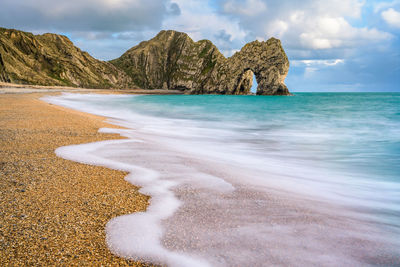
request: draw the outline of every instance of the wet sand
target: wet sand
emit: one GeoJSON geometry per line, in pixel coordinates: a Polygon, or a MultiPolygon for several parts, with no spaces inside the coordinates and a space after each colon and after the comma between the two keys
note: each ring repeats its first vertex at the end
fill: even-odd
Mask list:
{"type": "Polygon", "coordinates": [[[103,118],[58,107],[38,100],[45,93],[33,93],[29,94],[0,94],[0,202],[2,208],[0,214],[0,266],[45,265],[134,265],[142,266],[142,264],[125,260],[110,253],[105,241],[105,225],[113,217],[138,211],[145,211],[149,198],[139,193],[138,189],[124,180],[125,173],[101,167],[85,165],[63,159],[56,156],[54,150],[60,146],[121,138],[118,134],[98,134],[99,127],[116,127],[103,122],[103,118]]]}

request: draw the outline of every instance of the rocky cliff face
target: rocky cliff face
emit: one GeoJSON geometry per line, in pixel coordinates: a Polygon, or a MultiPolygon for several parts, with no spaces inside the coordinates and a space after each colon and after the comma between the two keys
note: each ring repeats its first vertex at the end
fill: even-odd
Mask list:
{"type": "Polygon", "coordinates": [[[180,89],[192,94],[249,94],[252,84],[253,72],[258,83],[257,94],[264,95],[286,95],[290,94],[284,82],[289,69],[289,61],[278,39],[272,38],[265,42],[255,41],[245,45],[241,50],[229,58],[225,58],[209,40],[194,42],[187,34],[173,31],[161,31],[156,37],[148,41],[143,42],[127,51],[121,57],[110,62],[127,73],[134,81],[138,85],[143,88],[153,88],[180,89]]]}
{"type": "Polygon", "coordinates": [[[0,82],[10,82],[9,77],[8,79],[8,74],[6,72],[4,64],[1,53],[0,55],[0,82]]]}
{"type": "Polygon", "coordinates": [[[120,58],[110,61],[114,65],[123,70],[141,87],[154,89],[158,88],[187,90],[197,88],[201,88],[217,62],[225,58],[211,42],[206,40],[195,43],[187,34],[173,31],[161,31],[156,37],[148,41],[145,41],[127,51],[120,58]]]}
{"type": "Polygon", "coordinates": [[[254,41],[245,45],[240,52],[235,53],[233,56],[218,64],[212,82],[208,84],[206,90],[210,91],[213,90],[212,83],[214,82],[219,86],[213,87],[220,92],[228,92],[234,94],[248,94],[252,84],[252,79],[254,74],[258,83],[257,92],[258,95],[288,95],[290,94],[284,82],[289,70],[289,61],[278,39],[272,38],[265,42],[254,41]]]}
{"type": "Polygon", "coordinates": [[[289,62],[279,40],[272,38],[265,42],[255,41],[247,44],[230,58],[225,58],[211,42],[207,40],[195,42],[185,33],[173,31],[161,31],[157,36],[130,49],[119,58],[108,62],[97,60],[73,45],[71,41],[65,36],[53,34],[34,35],[30,33],[14,30],[0,28],[0,81],[27,84],[74,86],[96,88],[116,88],[177,89],[189,94],[249,94],[252,84],[254,74],[258,83],[257,94],[264,95],[286,95],[290,94],[284,82],[289,69],[289,62]]]}
{"type": "Polygon", "coordinates": [[[130,77],[110,63],[97,60],[92,57],[87,53],[74,46],[72,42],[65,36],[53,34],[34,35],[30,33],[14,30],[0,28],[0,81],[27,84],[50,85],[73,86],[97,88],[122,88],[135,86],[130,77]]]}

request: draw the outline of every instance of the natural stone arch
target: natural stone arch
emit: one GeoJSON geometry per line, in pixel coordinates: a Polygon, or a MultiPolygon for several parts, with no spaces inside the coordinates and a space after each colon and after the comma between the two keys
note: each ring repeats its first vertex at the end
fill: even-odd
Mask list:
{"type": "Polygon", "coordinates": [[[288,95],[290,94],[284,82],[289,70],[289,61],[278,39],[272,38],[265,42],[254,41],[245,45],[240,52],[238,52],[230,58],[228,59],[232,75],[237,78],[232,78],[237,81],[233,88],[235,88],[234,93],[237,94],[249,93],[252,85],[252,81],[253,77],[250,73],[255,75],[258,85],[256,95],[288,95]]]}
{"type": "Polygon", "coordinates": [[[156,37],[130,49],[119,58],[110,62],[127,73],[139,87],[153,89],[161,88],[170,89],[177,89],[188,94],[249,94],[253,78],[249,71],[254,73],[258,82],[257,95],[286,95],[290,94],[284,83],[289,67],[289,61],[278,39],[272,38],[265,42],[255,41],[247,44],[230,58],[225,58],[213,44],[207,40],[193,41],[187,34],[173,31],[161,31],[156,37]]]}

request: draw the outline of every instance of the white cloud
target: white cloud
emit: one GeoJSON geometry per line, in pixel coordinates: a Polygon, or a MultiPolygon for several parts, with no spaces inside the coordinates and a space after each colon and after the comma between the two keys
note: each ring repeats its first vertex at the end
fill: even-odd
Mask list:
{"type": "Polygon", "coordinates": [[[237,14],[248,16],[254,16],[262,13],[266,11],[267,7],[266,3],[261,0],[249,0],[241,1],[233,0],[229,0],[224,3],[223,8],[226,13],[237,14]]]}
{"type": "Polygon", "coordinates": [[[312,0],[297,1],[265,0],[221,0],[218,7],[207,2],[200,0],[189,1],[185,0],[175,0],[181,10],[180,16],[166,19],[163,24],[164,29],[173,29],[186,32],[195,40],[206,38],[212,40],[225,55],[230,55],[231,51],[239,49],[246,43],[255,39],[266,40],[273,36],[281,39],[285,48],[295,48],[298,58],[307,53],[311,57],[320,51],[330,51],[334,49],[352,49],[364,45],[391,39],[392,35],[374,28],[364,27],[355,27],[349,22],[349,18],[356,19],[360,18],[365,2],[358,0],[332,0],[328,1],[312,0]],[[221,39],[221,32],[230,38],[221,39]]]}
{"type": "Polygon", "coordinates": [[[366,2],[362,0],[333,0],[325,1],[313,0],[306,2],[306,7],[308,3],[310,6],[310,12],[321,16],[343,17],[343,16],[355,18],[360,18],[362,13],[362,9],[366,2]]]}
{"type": "Polygon", "coordinates": [[[311,60],[292,60],[291,62],[291,66],[296,68],[300,68],[304,69],[303,77],[306,79],[310,79],[314,77],[320,73],[321,71],[329,69],[331,71],[335,69],[332,69],[338,66],[343,65],[347,62],[346,61],[345,59],[334,59],[326,60],[315,59],[311,60]]]}
{"type": "Polygon", "coordinates": [[[239,40],[242,41],[246,36],[246,32],[240,27],[238,22],[233,19],[226,16],[221,16],[213,9],[205,4],[203,0],[195,0],[191,1],[183,0],[177,0],[175,1],[179,6],[181,11],[180,15],[164,20],[162,27],[165,29],[171,29],[181,31],[188,33],[190,37],[196,41],[202,39],[209,39],[219,48],[224,55],[230,56],[233,51],[238,48],[231,44],[239,40]]]}
{"type": "Polygon", "coordinates": [[[324,38],[319,38],[318,36],[313,33],[302,33],[300,36],[300,40],[302,45],[309,48],[316,49],[329,49],[335,47],[340,46],[341,42],[342,41],[336,40],[331,40],[324,38]]]}
{"type": "Polygon", "coordinates": [[[400,28],[400,12],[397,11],[392,8],[389,8],[381,13],[382,18],[386,21],[386,23],[393,27],[400,28]]]}
{"type": "Polygon", "coordinates": [[[365,1],[355,0],[332,0],[326,1],[314,0],[294,1],[268,0],[263,0],[267,8],[260,14],[253,12],[252,17],[242,13],[237,5],[238,1],[230,0],[225,0],[221,5],[223,14],[233,17],[239,20],[239,24],[243,30],[247,33],[246,41],[250,41],[255,38],[265,40],[272,36],[280,38],[286,48],[295,49],[298,55],[303,54],[307,50],[308,54],[322,53],[316,51],[330,51],[333,49],[346,49],[357,48],[363,45],[380,42],[392,38],[392,35],[374,28],[366,27],[353,26],[350,21],[361,18],[362,11],[365,5],[365,1]]]}
{"type": "Polygon", "coordinates": [[[300,42],[305,48],[318,49],[328,49],[337,48],[356,47],[368,42],[377,42],[390,39],[392,35],[388,33],[379,31],[379,30],[372,28],[357,28],[352,26],[342,17],[318,17],[314,18],[307,18],[302,24],[303,32],[299,35],[300,42]]]}
{"type": "Polygon", "coordinates": [[[377,13],[385,9],[387,9],[391,7],[395,7],[393,6],[400,4],[400,0],[394,0],[390,2],[379,2],[374,5],[374,12],[377,13]]]}
{"type": "Polygon", "coordinates": [[[272,37],[280,38],[287,32],[289,28],[289,24],[286,22],[282,20],[277,20],[270,23],[272,24],[267,27],[266,30],[266,35],[272,37]]]}
{"type": "Polygon", "coordinates": [[[339,64],[344,64],[346,60],[342,59],[333,59],[331,60],[294,60],[290,63],[294,66],[304,66],[308,67],[325,66],[329,67],[330,66],[335,66],[339,64]]]}
{"type": "Polygon", "coordinates": [[[70,0],[66,1],[44,0],[1,0],[0,17],[0,25],[7,27],[29,30],[66,31],[70,32],[75,31],[131,31],[151,29],[159,29],[164,18],[179,12],[170,0],[70,0]]]}

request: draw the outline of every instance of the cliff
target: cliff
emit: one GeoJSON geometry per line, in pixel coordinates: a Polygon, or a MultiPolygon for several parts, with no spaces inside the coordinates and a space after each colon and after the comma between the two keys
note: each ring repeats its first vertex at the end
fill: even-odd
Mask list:
{"type": "Polygon", "coordinates": [[[195,42],[185,33],[173,31],[161,31],[158,35],[149,41],[145,41],[125,52],[121,57],[110,62],[127,73],[137,85],[143,88],[159,88],[183,90],[187,93],[194,94],[249,94],[252,84],[253,72],[258,83],[257,94],[264,95],[286,95],[290,94],[284,82],[289,69],[289,61],[278,39],[272,38],[265,42],[255,41],[247,44],[230,58],[225,58],[211,42],[207,40],[195,42]]]}
{"type": "Polygon", "coordinates": [[[96,88],[122,88],[135,86],[131,79],[125,73],[109,63],[95,59],[85,52],[74,46],[72,42],[65,36],[53,34],[34,35],[30,33],[15,30],[0,28],[0,81],[24,84],[49,85],[74,86],[96,88]]]}
{"type": "Polygon", "coordinates": [[[47,33],[40,35],[9,29],[0,28],[0,81],[24,84],[74,86],[92,88],[125,88],[168,89],[179,90],[188,94],[250,94],[254,74],[258,83],[257,94],[264,95],[290,95],[284,81],[289,69],[289,61],[278,39],[272,38],[265,42],[255,41],[247,44],[230,58],[225,58],[211,42],[207,40],[195,42],[185,33],[173,31],[162,31],[151,40],[142,42],[124,53],[120,58],[107,62],[100,61],[92,57],[78,48],[65,36],[47,33]]]}

